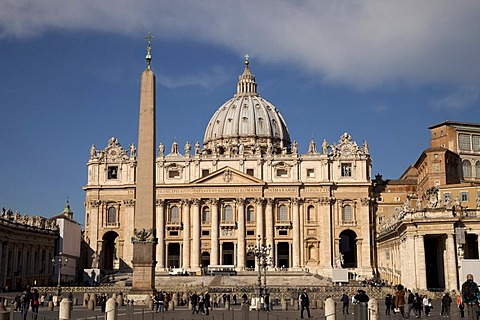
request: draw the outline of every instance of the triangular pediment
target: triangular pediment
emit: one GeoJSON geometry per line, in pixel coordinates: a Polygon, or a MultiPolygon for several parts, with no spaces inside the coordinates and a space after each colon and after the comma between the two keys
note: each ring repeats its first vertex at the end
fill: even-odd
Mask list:
{"type": "Polygon", "coordinates": [[[192,182],[193,185],[203,184],[201,185],[263,185],[266,183],[264,181],[249,175],[227,166],[220,169],[192,182]]]}

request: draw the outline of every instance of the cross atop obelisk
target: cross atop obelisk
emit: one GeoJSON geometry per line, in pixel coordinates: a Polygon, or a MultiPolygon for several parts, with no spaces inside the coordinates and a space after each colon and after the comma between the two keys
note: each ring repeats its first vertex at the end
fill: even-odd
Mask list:
{"type": "Polygon", "coordinates": [[[151,39],[155,37],[156,36],[152,36],[150,32],[149,32],[147,36],[143,37],[146,39],[147,39],[147,52],[146,56],[147,66],[148,69],[151,69],[151,62],[152,58],[151,53],[152,49],[151,44],[151,39]]]}

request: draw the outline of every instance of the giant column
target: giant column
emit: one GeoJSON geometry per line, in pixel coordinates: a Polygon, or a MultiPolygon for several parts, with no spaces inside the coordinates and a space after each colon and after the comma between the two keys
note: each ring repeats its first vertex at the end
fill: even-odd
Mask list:
{"type": "Polygon", "coordinates": [[[136,301],[146,297],[148,295],[152,294],[155,289],[155,269],[156,261],[155,257],[157,240],[156,236],[155,221],[156,198],[155,191],[156,186],[155,167],[155,92],[155,77],[150,67],[151,59],[151,37],[149,33],[148,38],[147,56],[146,54],[147,68],[141,75],[138,142],[138,154],[137,161],[135,214],[133,244],[133,284],[129,297],[133,296],[136,301]]]}

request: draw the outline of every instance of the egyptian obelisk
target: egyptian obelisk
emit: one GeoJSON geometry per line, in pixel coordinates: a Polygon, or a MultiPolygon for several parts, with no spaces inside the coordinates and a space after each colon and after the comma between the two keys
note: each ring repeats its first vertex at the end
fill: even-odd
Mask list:
{"type": "Polygon", "coordinates": [[[147,53],[146,57],[147,67],[141,76],[138,139],[138,147],[136,175],[135,214],[134,222],[135,226],[134,235],[132,238],[133,246],[133,285],[130,292],[130,296],[134,295],[139,300],[145,296],[151,294],[155,289],[155,269],[156,261],[155,256],[157,240],[155,226],[155,206],[156,200],[155,189],[156,185],[155,164],[155,136],[156,132],[155,119],[155,109],[156,105],[155,90],[155,76],[151,69],[151,37],[150,32],[146,39],[148,39],[147,53]]]}

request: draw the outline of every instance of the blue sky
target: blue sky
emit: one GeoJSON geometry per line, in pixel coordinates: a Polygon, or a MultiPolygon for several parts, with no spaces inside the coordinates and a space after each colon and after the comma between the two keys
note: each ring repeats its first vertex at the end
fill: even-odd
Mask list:
{"type": "Polygon", "coordinates": [[[272,1],[198,1],[54,0],[48,1],[0,0],[0,136],[3,151],[0,157],[0,206],[31,215],[53,216],[61,211],[68,196],[77,221],[84,223],[84,190],[87,174],[86,164],[91,144],[102,150],[110,137],[115,136],[124,148],[137,140],[140,73],[145,69],[146,33],[154,34],[152,67],[157,77],[157,143],[163,142],[168,148],[175,138],[182,147],[185,142],[201,141],[209,119],[219,107],[235,93],[237,80],[243,69],[243,55],[250,54],[251,71],[255,74],[260,95],[275,105],[285,119],[292,139],[298,141],[300,152],[306,152],[309,140],[337,142],[343,132],[349,132],[357,143],[368,141],[373,162],[373,174],[380,173],[386,178],[398,178],[429,144],[429,126],[447,120],[480,122],[480,18],[480,2],[476,1],[272,1]]]}

